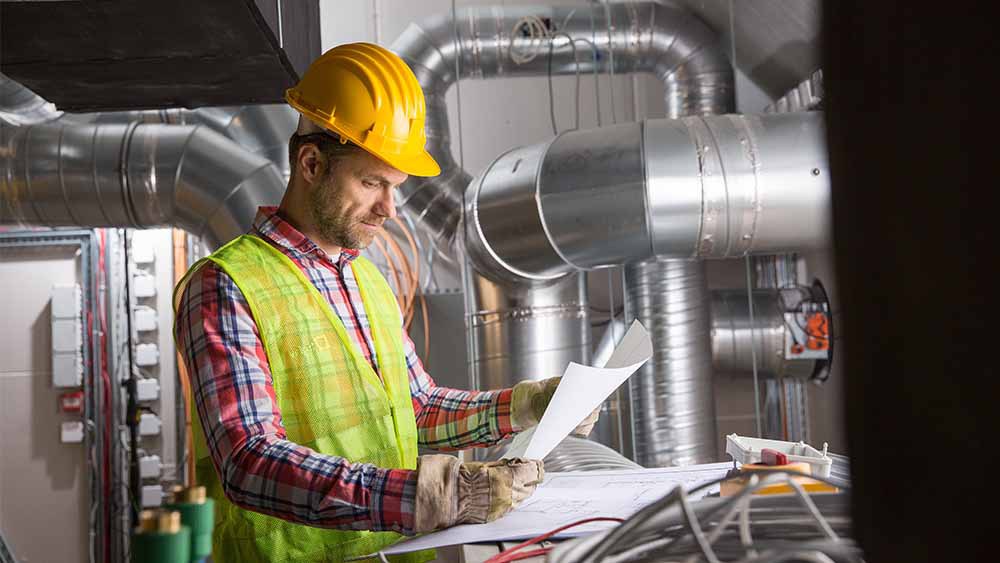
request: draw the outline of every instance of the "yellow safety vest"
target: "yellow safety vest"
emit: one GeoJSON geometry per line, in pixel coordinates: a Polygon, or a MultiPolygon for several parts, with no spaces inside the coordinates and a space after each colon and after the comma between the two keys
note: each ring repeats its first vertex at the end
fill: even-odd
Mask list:
{"type": "MultiPolygon", "coordinates": [[[[264,345],[287,439],[321,453],[387,468],[416,469],[417,433],[402,342],[401,319],[397,301],[377,268],[362,256],[352,262],[372,332],[381,379],[347,334],[346,329],[323,296],[288,257],[255,235],[242,235],[194,265],[175,289],[175,309],[189,279],[205,262],[212,261],[233,279],[247,300],[264,345]]],[[[197,478],[215,501],[216,521],[213,537],[213,558],[218,563],[337,561],[372,553],[398,541],[403,536],[391,532],[341,531],[300,525],[235,506],[226,499],[212,463],[198,417],[194,416],[197,478]]],[[[398,561],[416,562],[434,559],[433,550],[392,558],[398,561]]]]}

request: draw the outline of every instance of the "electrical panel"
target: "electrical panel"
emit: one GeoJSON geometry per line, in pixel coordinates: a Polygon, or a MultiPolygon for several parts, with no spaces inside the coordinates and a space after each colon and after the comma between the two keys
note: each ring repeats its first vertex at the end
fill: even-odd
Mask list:
{"type": "Polygon", "coordinates": [[[52,351],[52,382],[54,387],[61,388],[82,386],[83,376],[82,296],[80,286],[75,284],[72,285],[53,285],[51,291],[51,329],[52,351]]]}

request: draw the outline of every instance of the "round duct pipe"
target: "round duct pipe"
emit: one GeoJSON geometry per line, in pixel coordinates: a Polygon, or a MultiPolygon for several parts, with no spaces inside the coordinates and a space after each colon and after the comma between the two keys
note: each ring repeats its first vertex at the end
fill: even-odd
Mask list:
{"type": "Polygon", "coordinates": [[[271,160],[249,153],[231,140],[203,126],[144,124],[73,124],[57,123],[4,130],[0,175],[0,224],[142,228],[176,226],[204,239],[213,248],[247,231],[259,205],[277,205],[286,186],[271,160]]]}
{"type": "Polygon", "coordinates": [[[412,68],[424,91],[427,107],[427,148],[441,166],[442,174],[435,178],[411,178],[401,188],[400,205],[410,210],[444,247],[450,247],[461,218],[462,196],[471,178],[452,157],[445,94],[459,79],[482,79],[586,73],[652,73],[664,83],[666,105],[670,117],[703,113],[732,105],[733,82],[731,65],[710,28],[689,11],[674,4],[647,1],[565,6],[528,5],[478,6],[460,8],[454,13],[442,14],[409,25],[391,46],[412,68]],[[549,40],[522,36],[514,30],[526,17],[548,22],[546,35],[554,41],[551,53],[549,40]],[[570,38],[585,52],[577,58],[568,46],[570,38]],[[596,51],[587,56],[587,44],[593,44],[596,51]]]}
{"type": "Polygon", "coordinates": [[[758,373],[764,377],[808,379],[818,383],[825,382],[829,376],[833,357],[830,306],[827,295],[821,283],[817,281],[812,286],[778,289],[757,289],[752,292],[754,315],[751,324],[746,290],[714,290],[711,295],[712,327],[712,357],[716,372],[732,375],[750,375],[756,358],[758,373]],[[826,339],[820,339],[815,350],[806,346],[810,336],[806,316],[820,312],[825,318],[828,328],[826,339]]]}
{"type": "Polygon", "coordinates": [[[822,115],[816,112],[757,116],[726,115],[653,120],[562,134],[550,142],[514,149],[500,156],[469,184],[466,199],[466,248],[479,269],[492,275],[542,281],[556,279],[572,271],[593,269],[658,258],[692,259],[736,257],[756,253],[774,253],[826,246],[829,238],[829,182],[822,115]]]}

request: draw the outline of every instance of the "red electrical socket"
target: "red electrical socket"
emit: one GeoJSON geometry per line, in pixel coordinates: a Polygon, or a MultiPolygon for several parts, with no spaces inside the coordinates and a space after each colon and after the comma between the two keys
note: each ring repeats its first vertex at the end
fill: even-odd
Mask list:
{"type": "Polygon", "coordinates": [[[73,391],[62,393],[59,398],[60,407],[63,412],[70,413],[78,413],[82,412],[84,403],[84,395],[83,391],[73,391]]]}

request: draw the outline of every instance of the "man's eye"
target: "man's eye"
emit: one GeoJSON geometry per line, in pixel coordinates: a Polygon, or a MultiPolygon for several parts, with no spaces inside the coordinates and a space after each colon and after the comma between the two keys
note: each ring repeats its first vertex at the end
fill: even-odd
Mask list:
{"type": "Polygon", "coordinates": [[[376,188],[379,186],[375,183],[370,181],[362,181],[363,185],[368,188],[376,188]]]}

